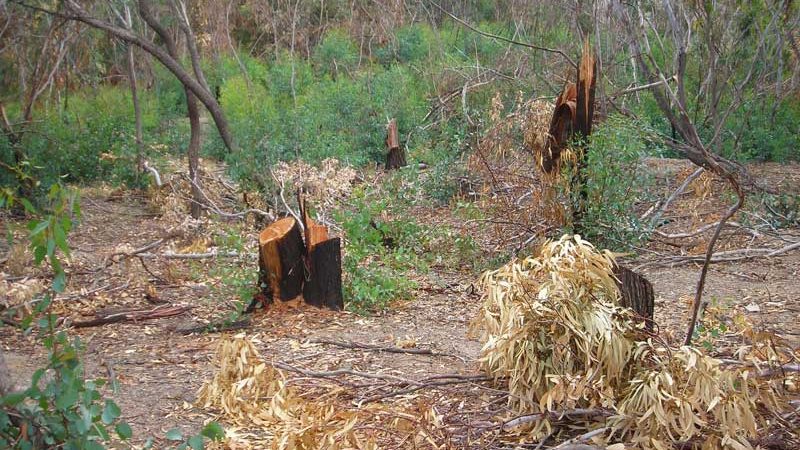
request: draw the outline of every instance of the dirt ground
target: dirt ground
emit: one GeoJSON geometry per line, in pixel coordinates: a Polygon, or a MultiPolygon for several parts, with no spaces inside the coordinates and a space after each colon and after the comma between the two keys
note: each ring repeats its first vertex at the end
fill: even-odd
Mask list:
{"type": "MultiPolygon", "coordinates": [[[[128,252],[161,239],[173,225],[155,213],[147,197],[95,188],[83,194],[81,223],[69,238],[75,252],[68,267],[69,287],[54,308],[59,315],[81,321],[103,308],[152,308],[152,292],[162,301],[191,307],[187,314],[137,323],[118,323],[69,331],[84,342],[87,377],[113,377],[120,382],[120,391],[113,395],[134,431],[134,443],[141,444],[149,436],[155,437],[157,449],[167,445],[160,438],[174,426],[193,433],[214,414],[193,406],[199,387],[212,376],[214,352],[220,333],[182,334],[181,329],[206,322],[232,308],[235,298],[221,298],[209,270],[216,264],[242,264],[257,270],[254,259],[247,257],[229,260],[129,259],[108,265],[112,255],[128,252]]],[[[380,314],[365,317],[350,313],[318,310],[304,305],[286,304],[255,312],[246,333],[256,341],[264,358],[307,370],[322,371],[349,370],[416,379],[448,374],[482,376],[477,364],[481,345],[466,330],[481,304],[473,273],[441,273],[434,270],[423,279],[414,300],[396,304],[380,314]],[[314,342],[321,340],[429,350],[431,354],[389,353],[314,342]]],[[[800,250],[774,257],[713,264],[704,295],[724,319],[743,314],[759,329],[776,333],[788,347],[800,347],[800,250]]],[[[662,337],[676,345],[682,337],[700,269],[698,263],[667,264],[670,257],[700,254],[707,234],[700,234],[696,243],[656,237],[635,254],[624,259],[627,265],[638,267],[653,282],[656,295],[656,320],[662,337]]],[[[481,381],[439,387],[423,394],[430,402],[439,402],[452,447],[459,449],[469,431],[491,422],[503,410],[502,396],[481,381]]],[[[673,220],[660,230],[666,234],[690,231],[714,220],[725,207],[719,205],[720,184],[712,180],[681,196],[669,213],[673,220]]],[[[36,338],[23,335],[11,327],[1,327],[0,341],[17,382],[24,386],[33,370],[44,363],[45,355],[36,338]]],[[[800,165],[761,165],[754,168],[783,189],[797,193],[800,182],[800,165]]],[[[780,245],[774,238],[733,230],[723,236],[719,250],[780,245]]],[[[651,164],[666,193],[674,189],[689,166],[683,161],[662,161],[651,164]]],[[[9,267],[10,258],[0,268],[0,277],[17,282],[44,275],[39,271],[9,267]]],[[[388,393],[380,389],[363,389],[352,394],[355,401],[388,393]]],[[[176,240],[175,248],[192,244],[194,238],[190,233],[176,240]]],[[[800,238],[800,228],[779,230],[784,237],[800,238]]],[[[202,235],[204,225],[199,224],[194,231],[202,235]]]]}

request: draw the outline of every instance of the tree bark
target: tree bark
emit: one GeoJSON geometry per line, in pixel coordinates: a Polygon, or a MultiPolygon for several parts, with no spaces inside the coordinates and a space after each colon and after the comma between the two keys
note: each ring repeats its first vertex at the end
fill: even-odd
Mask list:
{"type": "Polygon", "coordinates": [[[616,283],[620,293],[620,305],[631,309],[644,320],[648,330],[652,330],[654,322],[654,292],[652,284],[643,276],[627,268],[618,265],[614,267],[614,274],[616,278],[616,283]]]}
{"type": "Polygon", "coordinates": [[[388,150],[385,167],[386,171],[397,169],[407,165],[405,152],[400,144],[396,119],[392,118],[387,125],[387,137],[386,141],[388,150]]]}
{"type": "Polygon", "coordinates": [[[312,305],[337,310],[344,309],[342,289],[341,248],[341,240],[337,237],[320,242],[309,247],[307,259],[308,277],[303,286],[303,297],[306,302],[312,305]]]}
{"type": "MultiPolygon", "coordinates": [[[[143,128],[141,111],[141,107],[138,96],[138,90],[134,54],[133,45],[127,43],[127,57],[128,75],[134,111],[135,121],[135,140],[137,148],[137,166],[136,171],[137,175],[145,171],[144,165],[145,155],[145,151],[143,139],[143,128]]],[[[125,14],[126,26],[131,29],[133,25],[130,10],[126,5],[125,14]]]]}

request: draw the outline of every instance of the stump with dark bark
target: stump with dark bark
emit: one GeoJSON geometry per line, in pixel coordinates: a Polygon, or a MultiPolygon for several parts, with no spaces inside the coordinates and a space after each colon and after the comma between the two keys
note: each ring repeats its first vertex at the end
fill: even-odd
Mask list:
{"type": "Polygon", "coordinates": [[[268,299],[290,300],[301,294],[304,277],[304,269],[302,260],[305,250],[300,230],[300,226],[294,218],[288,217],[274,222],[262,231],[259,237],[259,256],[260,280],[264,296],[268,299]]]}
{"type": "Polygon", "coordinates": [[[617,286],[620,291],[620,305],[631,309],[644,320],[648,330],[652,330],[654,322],[654,293],[652,285],[645,277],[627,268],[617,265],[614,269],[614,274],[616,278],[617,286]]]}
{"type": "Polygon", "coordinates": [[[387,126],[387,136],[386,141],[388,150],[385,167],[386,170],[391,170],[406,166],[407,164],[405,152],[400,144],[397,124],[395,119],[391,119],[387,126]]]}
{"type": "Polygon", "coordinates": [[[315,306],[339,310],[343,308],[341,257],[341,238],[330,238],[328,228],[316,222],[309,217],[302,194],[298,192],[298,201],[304,232],[300,231],[300,223],[292,217],[283,218],[273,223],[263,230],[259,238],[259,250],[260,282],[263,288],[259,299],[254,299],[247,311],[251,311],[257,303],[270,302],[275,299],[290,300],[301,294],[305,302],[315,306]]]}

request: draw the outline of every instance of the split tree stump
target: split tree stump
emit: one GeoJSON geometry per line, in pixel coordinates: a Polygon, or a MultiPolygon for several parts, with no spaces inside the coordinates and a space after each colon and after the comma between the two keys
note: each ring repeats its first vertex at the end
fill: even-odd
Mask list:
{"type": "Polygon", "coordinates": [[[396,119],[391,119],[387,126],[387,136],[386,141],[388,150],[385,167],[386,170],[391,170],[406,166],[407,164],[405,152],[400,144],[397,124],[396,119]]]}
{"type": "Polygon", "coordinates": [[[311,305],[338,310],[343,309],[341,257],[341,238],[330,238],[327,227],[317,223],[309,218],[302,197],[298,195],[305,232],[301,233],[300,223],[292,217],[283,218],[271,224],[260,233],[259,240],[259,252],[260,282],[264,299],[268,302],[278,299],[284,301],[293,299],[302,294],[303,300],[311,305]]]}

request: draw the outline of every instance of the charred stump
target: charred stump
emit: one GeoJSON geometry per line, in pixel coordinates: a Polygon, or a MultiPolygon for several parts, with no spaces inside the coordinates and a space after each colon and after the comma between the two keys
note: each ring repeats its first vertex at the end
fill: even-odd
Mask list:
{"type": "Polygon", "coordinates": [[[304,276],[304,269],[302,260],[305,250],[299,225],[294,218],[287,217],[273,223],[263,230],[259,236],[259,254],[260,282],[266,299],[290,300],[301,294],[304,276]]]}
{"type": "Polygon", "coordinates": [[[407,165],[405,151],[400,144],[397,124],[396,119],[391,119],[387,126],[387,136],[386,141],[388,150],[385,167],[386,170],[393,170],[407,165]]]}
{"type": "Polygon", "coordinates": [[[252,312],[258,303],[267,304],[275,299],[290,300],[302,294],[303,301],[312,305],[337,310],[343,310],[341,242],[340,238],[331,238],[327,227],[312,220],[308,214],[302,193],[298,191],[298,203],[304,232],[301,232],[301,224],[294,217],[286,217],[271,224],[262,231],[259,237],[259,263],[260,273],[259,280],[263,291],[254,298],[247,310],[252,312]]]}

